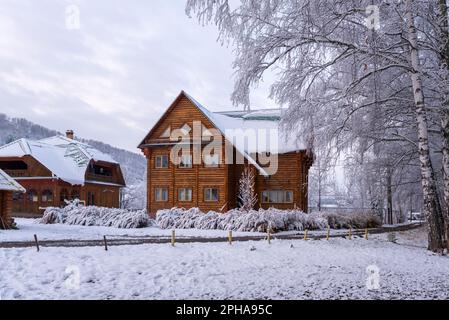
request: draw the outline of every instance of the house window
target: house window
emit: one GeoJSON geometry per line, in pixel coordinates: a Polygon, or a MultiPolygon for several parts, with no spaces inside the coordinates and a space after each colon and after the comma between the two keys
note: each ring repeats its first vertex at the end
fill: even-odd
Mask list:
{"type": "Polygon", "coordinates": [[[202,126],[202,136],[203,140],[208,141],[211,139],[209,138],[213,136],[210,130],[205,127],[203,123],[202,126]]]}
{"type": "Polygon", "coordinates": [[[110,177],[113,175],[112,170],[112,168],[104,166],[93,164],[92,163],[89,167],[89,172],[94,175],[101,176],[106,176],[110,177]]]}
{"type": "Polygon", "coordinates": [[[156,167],[157,169],[168,168],[169,166],[169,162],[168,155],[157,155],[155,161],[156,167]]]}
{"type": "Polygon", "coordinates": [[[167,202],[168,200],[168,188],[164,187],[160,188],[155,188],[155,201],[160,202],[167,202]]]}
{"type": "Polygon", "coordinates": [[[164,131],[160,137],[161,138],[170,138],[171,132],[171,127],[169,127],[171,126],[167,127],[165,131],[164,131]]]}
{"type": "Polygon", "coordinates": [[[92,206],[95,205],[95,195],[94,193],[89,191],[87,194],[87,204],[88,206],[92,206]]]}
{"type": "Polygon", "coordinates": [[[292,203],[293,201],[293,191],[279,190],[266,190],[262,192],[262,202],[265,203],[292,203]]]}
{"type": "Polygon", "coordinates": [[[179,167],[180,168],[192,168],[192,155],[182,155],[180,160],[179,167]]]}
{"type": "Polygon", "coordinates": [[[19,192],[14,192],[13,195],[13,201],[21,201],[19,202],[23,201],[24,198],[23,193],[19,192]]]}
{"type": "Polygon", "coordinates": [[[178,191],[178,201],[189,202],[193,201],[192,200],[192,189],[190,188],[179,188],[178,191]]]}
{"type": "Polygon", "coordinates": [[[42,192],[42,197],[41,195],[42,202],[53,202],[53,195],[52,191],[47,189],[42,192]]]}
{"type": "Polygon", "coordinates": [[[30,190],[29,190],[27,194],[28,198],[28,201],[31,202],[38,202],[39,200],[38,194],[36,190],[32,189],[30,190]]]}
{"type": "Polygon", "coordinates": [[[181,127],[181,131],[183,135],[188,135],[190,133],[191,129],[191,128],[187,123],[185,124],[181,127]]]}
{"type": "Polygon", "coordinates": [[[219,199],[219,192],[218,188],[205,188],[204,191],[204,201],[211,202],[217,202],[219,199]]]}
{"type": "Polygon", "coordinates": [[[205,167],[218,167],[219,165],[219,155],[205,155],[204,159],[205,165],[205,167]]]}

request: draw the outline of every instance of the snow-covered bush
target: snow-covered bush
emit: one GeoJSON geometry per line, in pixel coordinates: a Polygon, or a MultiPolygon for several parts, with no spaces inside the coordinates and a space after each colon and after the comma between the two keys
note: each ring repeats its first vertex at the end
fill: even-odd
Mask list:
{"type": "Polygon", "coordinates": [[[348,227],[357,228],[370,228],[377,227],[381,226],[381,222],[380,218],[376,215],[362,212],[350,212],[346,213],[330,212],[325,212],[321,213],[317,213],[327,220],[330,228],[335,229],[350,228],[348,227]]]}
{"type": "Polygon", "coordinates": [[[186,209],[178,208],[159,210],[156,215],[156,224],[163,229],[173,228],[184,229],[192,228],[201,229],[211,229],[241,231],[258,232],[266,232],[269,228],[272,232],[289,231],[295,230],[300,231],[307,229],[310,230],[325,230],[328,226],[335,229],[346,228],[362,228],[379,226],[380,222],[376,216],[364,213],[357,214],[355,213],[344,214],[328,213],[315,213],[307,214],[299,210],[280,210],[272,208],[268,209],[252,210],[248,212],[237,209],[232,210],[224,214],[211,211],[207,213],[203,213],[197,208],[186,209]]]}
{"type": "Polygon", "coordinates": [[[79,201],[75,200],[76,201],[69,202],[66,207],[62,208],[50,207],[46,209],[39,223],[48,224],[59,223],[72,225],[95,226],[103,226],[121,228],[140,228],[154,225],[154,220],[149,219],[148,215],[145,210],[135,211],[120,209],[91,206],[82,206],[79,201]]]}

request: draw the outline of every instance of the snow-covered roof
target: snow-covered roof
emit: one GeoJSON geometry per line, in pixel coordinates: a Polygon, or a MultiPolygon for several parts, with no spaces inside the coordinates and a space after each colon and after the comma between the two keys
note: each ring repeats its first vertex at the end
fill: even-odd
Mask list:
{"type": "Polygon", "coordinates": [[[267,109],[248,111],[237,111],[213,112],[209,110],[183,90],[175,101],[158,121],[147,136],[138,147],[142,148],[146,146],[145,141],[164,118],[164,117],[175,104],[182,95],[191,101],[235,148],[241,154],[252,164],[258,169],[261,174],[267,176],[269,175],[257,162],[252,155],[259,153],[263,153],[280,154],[307,149],[305,142],[298,138],[297,134],[293,130],[286,132],[280,124],[283,109],[267,109]]]}
{"type": "Polygon", "coordinates": [[[0,191],[5,191],[22,192],[22,193],[27,191],[18,183],[12,178],[8,175],[2,170],[0,168],[0,191]]]}
{"type": "Polygon", "coordinates": [[[276,109],[258,110],[242,112],[211,112],[191,96],[184,92],[185,96],[195,104],[201,111],[230,142],[233,143],[239,152],[254,153],[260,153],[269,152],[273,154],[280,154],[307,149],[304,141],[301,141],[294,132],[286,132],[280,125],[280,121],[282,113],[282,109],[276,109]],[[254,132],[256,136],[256,143],[241,143],[241,134],[250,131],[254,132]]]}
{"type": "Polygon", "coordinates": [[[102,161],[117,164],[111,157],[86,144],[61,136],[56,136],[36,141],[25,139],[19,139],[4,146],[0,147],[0,157],[21,157],[29,155],[33,157],[53,173],[54,176],[64,181],[73,185],[84,185],[85,181],[85,175],[88,165],[92,161],[102,161]]]}
{"type": "Polygon", "coordinates": [[[282,109],[276,109],[258,110],[247,112],[211,112],[190,95],[183,92],[186,97],[200,109],[200,110],[236,149],[240,153],[252,164],[258,169],[261,174],[267,176],[269,175],[257,162],[251,155],[257,153],[263,153],[268,152],[272,154],[281,154],[306,149],[305,143],[298,139],[297,135],[293,132],[285,132],[280,125],[282,109]]]}

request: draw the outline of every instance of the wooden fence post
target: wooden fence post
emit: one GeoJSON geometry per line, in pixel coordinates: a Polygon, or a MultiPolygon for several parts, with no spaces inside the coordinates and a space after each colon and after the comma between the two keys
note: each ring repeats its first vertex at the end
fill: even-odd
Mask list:
{"type": "Polygon", "coordinates": [[[232,244],[232,230],[230,230],[228,234],[228,241],[231,246],[232,244]]]}
{"type": "Polygon", "coordinates": [[[348,236],[349,240],[352,240],[352,227],[350,227],[349,230],[348,236]]]}
{"type": "Polygon", "coordinates": [[[105,251],[108,251],[108,247],[107,240],[106,236],[104,235],[103,239],[104,241],[104,245],[105,251]]]}
{"type": "Polygon", "coordinates": [[[308,240],[308,229],[306,229],[304,235],[304,240],[308,240]]]}
{"type": "Polygon", "coordinates": [[[36,234],[34,234],[34,238],[37,251],[38,253],[40,250],[38,239],[36,234]]]}
{"type": "Polygon", "coordinates": [[[365,239],[368,240],[368,228],[366,228],[365,231],[365,239]]]}
{"type": "Polygon", "coordinates": [[[173,228],[172,232],[171,241],[171,245],[174,247],[175,246],[176,238],[175,230],[173,228]]]}
{"type": "Polygon", "coordinates": [[[271,232],[269,228],[267,231],[267,234],[268,244],[271,244],[271,232]]]}
{"type": "Polygon", "coordinates": [[[330,236],[330,228],[329,225],[327,229],[326,240],[329,240],[330,236]]]}

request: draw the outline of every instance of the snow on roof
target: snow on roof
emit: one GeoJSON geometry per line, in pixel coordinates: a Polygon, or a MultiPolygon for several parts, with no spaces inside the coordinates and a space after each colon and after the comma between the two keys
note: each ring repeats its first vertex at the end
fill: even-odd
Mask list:
{"type": "Polygon", "coordinates": [[[73,185],[84,185],[85,181],[85,175],[87,167],[91,160],[96,161],[101,161],[118,164],[110,156],[103,153],[86,144],[60,136],[56,136],[37,141],[33,141],[26,139],[20,139],[4,146],[0,147],[0,157],[22,157],[28,155],[32,156],[49,170],[57,177],[64,181],[73,185]]]}
{"type": "Polygon", "coordinates": [[[72,147],[73,151],[80,154],[80,156],[84,155],[90,162],[91,159],[95,161],[101,161],[118,164],[112,157],[107,154],[103,153],[89,145],[76,140],[70,139],[64,136],[59,135],[39,140],[40,142],[48,144],[59,147],[72,147]]]}
{"type": "Polygon", "coordinates": [[[190,95],[184,92],[185,96],[195,104],[200,110],[214,125],[236,149],[240,153],[264,175],[268,176],[265,170],[259,166],[251,154],[268,152],[272,154],[280,154],[307,149],[305,143],[297,138],[296,134],[281,129],[280,122],[282,109],[271,109],[246,112],[211,112],[190,95]]]}
{"type": "Polygon", "coordinates": [[[18,183],[8,175],[2,170],[0,168],[0,190],[2,191],[6,191],[21,192],[23,193],[27,191],[18,183]]]}

